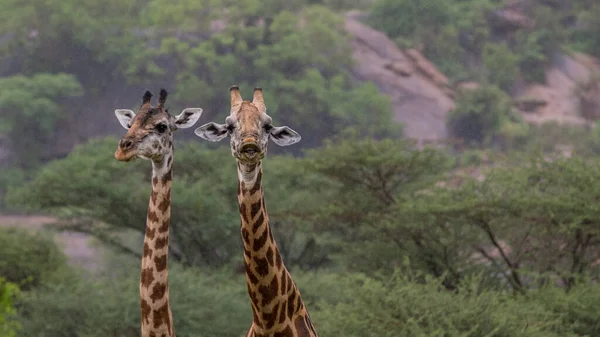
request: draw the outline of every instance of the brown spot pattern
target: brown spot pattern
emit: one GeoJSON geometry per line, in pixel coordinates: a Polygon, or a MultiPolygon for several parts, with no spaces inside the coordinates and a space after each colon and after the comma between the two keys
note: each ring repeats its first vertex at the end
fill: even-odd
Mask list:
{"type": "Polygon", "coordinates": [[[261,200],[258,201],[252,204],[250,208],[251,210],[251,219],[254,219],[259,211],[262,209],[262,204],[261,200]]]}
{"type": "Polygon", "coordinates": [[[151,193],[151,200],[153,205],[156,205],[156,201],[158,193],[157,191],[153,190],[151,193]]]}
{"type": "Polygon", "coordinates": [[[153,210],[149,210],[148,213],[147,219],[151,222],[154,223],[158,223],[159,221],[159,219],[157,215],[153,210]]]}
{"type": "Polygon", "coordinates": [[[159,272],[166,270],[167,266],[167,254],[160,256],[155,256],[154,258],[154,262],[156,267],[156,271],[159,272]]]}
{"type": "Polygon", "coordinates": [[[166,218],[168,219],[165,219],[161,226],[158,228],[158,232],[161,233],[163,233],[168,232],[170,224],[170,218],[166,218]]]}
{"type": "Polygon", "coordinates": [[[256,251],[260,250],[265,244],[268,236],[268,231],[266,230],[264,230],[260,237],[254,239],[253,246],[253,250],[256,251]]]}
{"type": "Polygon", "coordinates": [[[269,313],[265,312],[262,313],[262,318],[265,323],[264,329],[269,329],[273,328],[277,318],[277,307],[275,306],[272,312],[269,313]]]}
{"type": "Polygon", "coordinates": [[[247,246],[248,245],[250,244],[249,232],[246,229],[243,226],[241,231],[243,240],[247,246]]]}
{"type": "Polygon", "coordinates": [[[254,257],[254,261],[256,265],[256,270],[257,274],[261,277],[266,277],[269,273],[269,266],[268,262],[266,258],[254,257]]]}
{"type": "Polygon", "coordinates": [[[303,312],[305,307],[290,275],[284,267],[282,258],[276,246],[272,231],[270,229],[264,203],[264,198],[261,193],[259,202],[253,196],[251,200],[246,199],[261,191],[262,171],[258,170],[255,185],[248,191],[241,180],[238,185],[239,209],[242,221],[241,228],[241,233],[244,244],[244,252],[248,291],[251,302],[254,323],[246,335],[258,337],[262,336],[258,331],[276,329],[280,331],[266,334],[271,337],[294,337],[317,336],[307,312],[303,312]],[[266,244],[268,246],[264,257],[252,257],[252,252],[260,251],[266,244]],[[252,233],[257,234],[261,228],[265,227],[260,235],[251,240],[250,225],[252,225],[252,233]],[[268,285],[259,284],[270,274],[272,278],[268,285]],[[265,307],[271,303],[276,300],[271,311],[266,311],[265,307]],[[283,326],[287,318],[291,320],[290,324],[283,326]],[[287,296],[287,300],[280,298],[280,295],[287,296]],[[293,318],[300,313],[299,317],[293,318]],[[260,303],[258,297],[260,293],[260,303]]]}
{"type": "Polygon", "coordinates": [[[147,242],[144,242],[143,249],[143,257],[151,257],[152,255],[152,250],[149,246],[147,242]]]}
{"type": "Polygon", "coordinates": [[[273,277],[272,280],[269,285],[265,286],[263,285],[259,286],[258,290],[261,295],[262,299],[262,306],[265,306],[272,302],[277,296],[279,290],[277,277],[273,277]]]}
{"type": "Polygon", "coordinates": [[[155,244],[155,249],[160,249],[166,247],[168,243],[168,236],[160,238],[160,237],[156,239],[155,244]]]}
{"type": "Polygon", "coordinates": [[[141,284],[144,288],[148,288],[154,280],[153,269],[150,267],[143,269],[141,273],[141,284]]]}
{"type": "Polygon", "coordinates": [[[278,323],[281,324],[286,320],[286,302],[282,302],[281,304],[279,316],[279,320],[278,323]]]}
{"type": "Polygon", "coordinates": [[[267,260],[270,266],[273,266],[274,264],[274,256],[272,247],[268,247],[268,249],[266,255],[267,260]]]}
{"type": "Polygon", "coordinates": [[[255,284],[259,283],[258,282],[258,278],[256,277],[251,269],[251,265],[249,264],[245,264],[246,272],[247,277],[250,283],[255,284]]]}
{"type": "Polygon", "coordinates": [[[241,217],[243,221],[243,223],[249,223],[246,210],[246,206],[244,203],[240,203],[239,206],[239,210],[241,217]]]}
{"type": "Polygon", "coordinates": [[[258,306],[258,298],[256,294],[256,292],[252,291],[249,287],[249,292],[252,306],[255,308],[258,306]]]}
{"type": "Polygon", "coordinates": [[[294,292],[292,292],[288,298],[287,301],[287,312],[288,318],[289,318],[293,317],[294,311],[294,304],[296,297],[296,293],[294,292]]]}
{"type": "Polygon", "coordinates": [[[172,171],[170,170],[162,176],[161,181],[164,186],[167,182],[168,182],[172,180],[172,171]]]}
{"type": "Polygon", "coordinates": [[[165,303],[164,305],[157,309],[153,311],[154,319],[154,328],[158,328],[163,324],[169,325],[170,323],[169,312],[169,308],[168,303],[165,303]]]}
{"type": "Polygon", "coordinates": [[[153,240],[156,232],[156,229],[148,227],[146,227],[145,235],[149,240],[153,240]]]}
{"type": "Polygon", "coordinates": [[[151,308],[149,304],[143,299],[141,299],[141,310],[142,322],[146,324],[149,324],[149,317],[151,310],[151,308]]]}
{"type": "Polygon", "coordinates": [[[309,336],[310,334],[308,327],[307,329],[307,324],[305,320],[304,316],[299,316],[295,319],[294,324],[295,328],[298,335],[299,336],[309,336]]]}
{"type": "Polygon", "coordinates": [[[261,213],[256,221],[253,226],[253,233],[256,234],[259,228],[261,228],[264,224],[264,213],[261,213]]]}
{"type": "Polygon", "coordinates": [[[152,291],[152,295],[149,297],[154,301],[155,301],[163,298],[166,292],[167,287],[166,285],[159,282],[157,282],[153,287],[152,291]]]}
{"type": "Polygon", "coordinates": [[[249,192],[249,195],[253,195],[254,194],[261,188],[262,174],[262,170],[259,170],[258,175],[257,173],[256,181],[254,185],[249,192]]]}
{"type": "Polygon", "coordinates": [[[170,199],[168,195],[168,193],[162,200],[160,204],[156,207],[162,212],[166,212],[170,205],[170,199]]]}

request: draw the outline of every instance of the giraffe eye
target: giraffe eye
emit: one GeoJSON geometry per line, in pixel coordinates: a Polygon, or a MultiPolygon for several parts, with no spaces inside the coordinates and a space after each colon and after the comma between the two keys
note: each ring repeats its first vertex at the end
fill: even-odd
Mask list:
{"type": "Polygon", "coordinates": [[[164,133],[167,129],[167,126],[166,125],[161,123],[161,124],[156,125],[155,129],[160,133],[164,133]]]}
{"type": "Polygon", "coordinates": [[[267,132],[270,132],[273,127],[271,124],[266,124],[264,127],[267,132]]]}

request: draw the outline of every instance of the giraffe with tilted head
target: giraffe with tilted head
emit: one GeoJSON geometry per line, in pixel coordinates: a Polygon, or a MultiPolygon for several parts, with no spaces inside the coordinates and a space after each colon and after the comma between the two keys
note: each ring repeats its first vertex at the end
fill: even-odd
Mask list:
{"type": "Polygon", "coordinates": [[[203,113],[201,108],[186,108],[177,116],[172,116],[164,106],[167,96],[166,90],[161,89],[157,106],[153,107],[151,103],[152,94],[147,90],[143,96],[142,104],[137,113],[127,109],[116,109],[115,113],[121,125],[128,130],[126,134],[119,142],[114,158],[120,161],[129,161],[135,158],[152,160],[152,188],[147,215],[142,260],[140,285],[141,311],[141,337],[175,337],[168,288],[168,271],[167,267],[171,201],[172,170],[174,149],[173,142],[173,132],[178,129],[192,127],[203,113]]]}
{"type": "Polygon", "coordinates": [[[215,142],[229,136],[231,140],[231,151],[237,162],[238,176],[238,200],[241,219],[241,234],[244,247],[244,258],[248,291],[253,313],[253,322],[246,336],[293,337],[317,337],[316,333],[307,310],[301,298],[300,293],[284,264],[271,230],[264,200],[262,184],[262,160],[266,154],[269,139],[279,146],[286,146],[298,142],[301,138],[298,133],[286,126],[277,127],[272,125],[272,119],[266,112],[262,89],[255,88],[252,102],[243,100],[238,86],[232,86],[230,90],[231,100],[231,111],[224,124],[208,123],[196,129],[195,134],[203,139],[215,142]]]}

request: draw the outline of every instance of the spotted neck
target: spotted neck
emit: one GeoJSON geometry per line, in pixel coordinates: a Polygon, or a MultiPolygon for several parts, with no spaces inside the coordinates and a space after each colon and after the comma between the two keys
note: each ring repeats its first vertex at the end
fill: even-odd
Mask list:
{"type": "Polygon", "coordinates": [[[161,162],[153,162],[152,189],[147,216],[141,271],[140,289],[141,305],[141,337],[175,337],[169,300],[168,283],[168,270],[167,266],[169,233],[171,206],[172,164],[172,151],[171,155],[164,157],[161,162]]]}
{"type": "Polygon", "coordinates": [[[238,192],[239,209],[241,218],[241,231],[244,248],[244,258],[247,282],[247,286],[253,313],[253,323],[246,336],[316,337],[317,335],[298,289],[284,264],[271,230],[264,200],[262,185],[262,170],[261,163],[253,167],[248,167],[238,162],[238,175],[239,179],[238,192]]]}

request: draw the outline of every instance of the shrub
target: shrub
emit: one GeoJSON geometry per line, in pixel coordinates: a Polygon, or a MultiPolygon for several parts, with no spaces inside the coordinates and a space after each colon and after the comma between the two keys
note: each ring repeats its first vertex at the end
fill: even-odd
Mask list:
{"type": "Polygon", "coordinates": [[[17,285],[6,281],[2,278],[0,278],[0,337],[16,337],[21,327],[19,323],[15,318],[16,311],[14,307],[14,301],[20,294],[19,289],[17,285]]]}
{"type": "Polygon", "coordinates": [[[349,335],[359,337],[373,336],[386,337],[426,337],[434,336],[447,337],[460,336],[481,337],[485,336],[506,337],[554,337],[577,336],[570,331],[571,325],[564,324],[559,313],[548,311],[541,301],[516,297],[508,293],[482,289],[478,278],[466,280],[456,292],[452,292],[441,290],[441,282],[435,279],[427,278],[418,281],[398,275],[386,280],[378,280],[362,275],[346,275],[338,277],[327,290],[333,292],[327,297],[330,301],[317,301],[320,309],[311,313],[314,322],[319,333],[323,335],[349,335]]]}
{"type": "MultiPolygon", "coordinates": [[[[19,308],[23,329],[21,336],[38,336],[55,337],[72,336],[89,337],[112,336],[135,337],[140,335],[139,281],[138,262],[125,264],[131,269],[121,270],[114,275],[91,278],[81,277],[81,273],[70,269],[58,275],[50,282],[37,289],[25,294],[19,308]]],[[[243,278],[232,278],[227,271],[184,269],[171,264],[169,276],[169,287],[176,334],[183,336],[241,336],[250,326],[252,316],[243,278]]]]}
{"type": "Polygon", "coordinates": [[[7,281],[20,284],[23,289],[28,289],[38,285],[51,276],[54,271],[66,265],[66,258],[60,249],[52,239],[46,235],[38,233],[34,234],[23,229],[11,228],[2,228],[0,231],[0,276],[4,277],[7,281]]]}
{"type": "Polygon", "coordinates": [[[495,86],[486,86],[481,88],[473,90],[469,90],[459,93],[456,103],[456,108],[449,113],[447,123],[450,134],[455,137],[464,139],[467,143],[483,144],[489,142],[494,135],[499,131],[502,121],[510,116],[511,112],[508,96],[495,86]]]}
{"type": "Polygon", "coordinates": [[[519,60],[518,56],[514,54],[506,44],[487,43],[484,48],[482,58],[484,66],[487,71],[487,75],[489,82],[506,91],[509,91],[519,72],[518,64],[519,60]]]}

